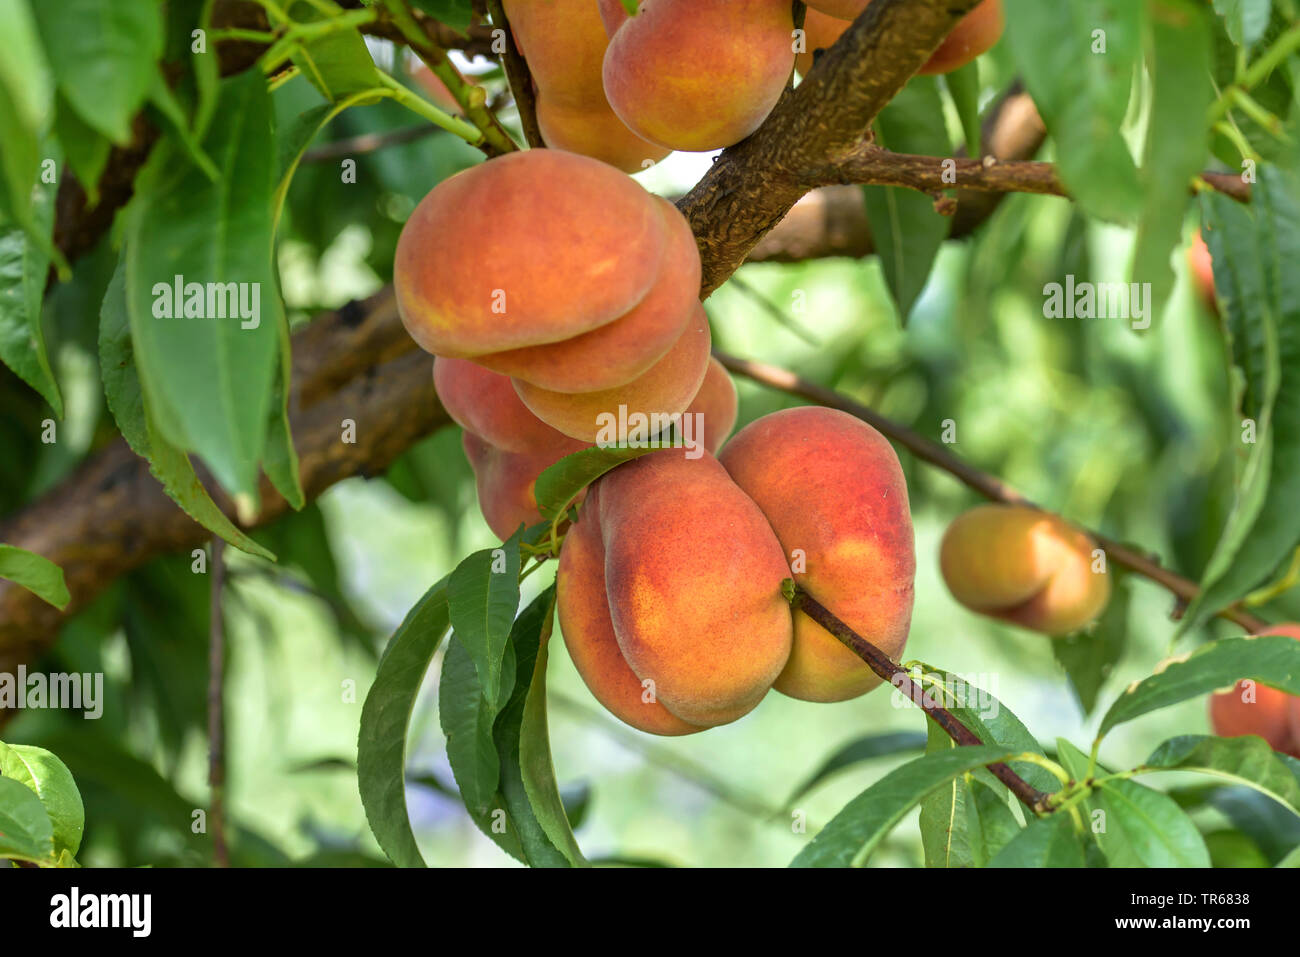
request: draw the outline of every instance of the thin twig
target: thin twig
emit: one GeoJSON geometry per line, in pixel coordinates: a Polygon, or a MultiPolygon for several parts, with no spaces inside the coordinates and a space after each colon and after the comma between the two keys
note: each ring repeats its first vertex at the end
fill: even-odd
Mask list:
{"type": "MultiPolygon", "coordinates": [[[[739,358],[715,351],[716,358],[730,371],[764,385],[858,417],[912,453],[916,457],[949,473],[969,487],[993,501],[1039,507],[1009,484],[964,462],[941,445],[849,398],[776,366],[739,358]]],[[[1098,533],[1083,529],[1105,551],[1109,559],[1164,587],[1184,603],[1190,603],[1199,593],[1197,584],[1165,568],[1153,559],[1098,533]]],[[[1268,623],[1235,604],[1216,612],[1218,616],[1237,624],[1252,633],[1259,633],[1268,627],[1268,623]]]]}
{"type": "Polygon", "coordinates": [[[538,124],[532,76],[526,60],[519,50],[500,0],[488,0],[487,6],[494,25],[504,31],[505,53],[499,58],[514,97],[521,124],[528,146],[532,148],[542,148],[546,145],[538,124]]]}
{"type": "Polygon", "coordinates": [[[209,675],[207,694],[207,714],[209,749],[209,769],[210,805],[208,825],[212,833],[214,860],[217,867],[229,867],[230,863],[225,836],[225,822],[224,799],[225,775],[224,676],[224,623],[222,609],[222,595],[224,584],[224,541],[217,536],[211,541],[209,659],[209,675]]]}
{"type": "MultiPolygon", "coordinates": [[[[864,639],[811,595],[791,580],[787,580],[782,588],[792,606],[801,611],[844,644],[864,661],[876,675],[916,703],[960,746],[977,746],[985,743],[949,711],[935,703],[931,697],[919,691],[904,670],[874,645],[864,639]]],[[[1036,813],[1044,811],[1049,794],[1033,787],[1004,763],[988,765],[989,769],[1019,800],[1036,813]]]]}

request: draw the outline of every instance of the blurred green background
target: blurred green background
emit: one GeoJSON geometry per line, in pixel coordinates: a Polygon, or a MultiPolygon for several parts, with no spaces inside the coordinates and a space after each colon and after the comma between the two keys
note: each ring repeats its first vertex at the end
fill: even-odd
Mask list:
{"type": "MultiPolygon", "coordinates": [[[[1079,280],[1124,281],[1132,255],[1132,232],[1085,223],[1063,199],[1013,195],[973,239],[947,245],[904,328],[875,259],[748,265],[737,275],[806,332],[798,336],[742,291],[725,285],[707,303],[718,349],[792,368],[938,440],[948,419],[956,425],[955,453],[1071,519],[1159,554],[1168,565],[1194,579],[1210,553],[1230,500],[1234,438],[1230,385],[1218,321],[1196,298],[1180,257],[1178,291],[1148,332],[1134,332],[1124,321],[1044,319],[1043,286],[1072,274],[1079,280]]],[[[276,567],[228,548],[228,785],[235,863],[383,863],[362,814],[353,765],[360,708],[385,639],[424,590],[471,550],[494,542],[479,514],[458,431],[449,427],[415,446],[384,476],[343,481],[307,509],[258,535],[286,560],[276,567]]],[[[771,694],[755,712],[735,724],[686,738],[656,739],[620,725],[590,698],[557,639],[550,661],[551,731],[557,778],[573,800],[579,841],[589,858],[651,859],[677,865],[784,865],[844,803],[906,756],[884,758],[844,771],[798,802],[808,833],[793,833],[786,798],[836,747],[868,733],[925,730],[922,713],[882,690],[840,705],[814,705],[771,694]]],[[[24,712],[5,729],[5,739],[49,747],[72,767],[87,804],[84,865],[203,864],[210,858],[208,838],[191,830],[191,815],[207,801],[204,719],[209,580],[191,573],[189,554],[160,559],[118,583],[66,627],[44,670],[105,672],[110,700],[99,722],[52,712],[24,712]]],[[[284,294],[296,323],[387,283],[400,225],[429,187],[478,156],[459,140],[440,134],[359,157],[356,184],[342,184],[335,164],[304,165],[292,187],[280,256],[284,294]]],[[[1048,748],[1061,735],[1086,749],[1098,716],[1087,716],[1046,638],[971,615],[952,602],[937,573],[937,546],[947,522],[977,500],[959,482],[903,454],[917,535],[916,605],[907,655],[964,675],[1009,706],[1048,748]]],[[[45,320],[70,408],[60,443],[37,444],[40,403],[6,387],[0,438],[14,454],[0,476],[0,503],[7,513],[66,475],[83,453],[115,434],[98,385],[93,320],[115,258],[106,244],[48,299],[45,320]]],[[[514,863],[471,825],[455,791],[435,710],[441,654],[429,671],[411,734],[409,805],[425,858],[433,865],[505,865],[514,863]]],[[[1100,692],[1100,708],[1171,652],[1173,598],[1150,582],[1125,576],[1106,621],[1074,643],[1074,654],[1097,661],[1122,648],[1100,692]]],[[[1204,702],[1192,701],[1122,726],[1108,738],[1102,762],[1138,762],[1170,734],[1207,731],[1204,702]]],[[[343,114],[327,132],[333,140],[410,125],[397,106],[380,104],[343,114]]],[[[667,196],[687,190],[708,165],[708,157],[678,155],[638,178],[667,196]]],[[[922,863],[914,812],[872,860],[878,867],[922,863]]],[[[791,403],[783,396],[740,380],[741,424],[791,403]]],[[[275,93],[283,117],[294,117],[317,100],[303,81],[293,81],[275,93]]],[[[1300,616],[1300,597],[1285,597],[1266,613],[1276,620],[1300,616]]],[[[1218,621],[1188,642],[1236,631],[1218,621]]],[[[525,599],[546,585],[550,570],[528,579],[525,599]]]]}

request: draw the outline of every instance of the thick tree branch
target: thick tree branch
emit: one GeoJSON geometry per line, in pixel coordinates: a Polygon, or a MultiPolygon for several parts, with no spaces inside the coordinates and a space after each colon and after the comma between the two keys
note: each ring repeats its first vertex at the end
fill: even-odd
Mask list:
{"type": "MultiPolygon", "coordinates": [[[[764,385],[858,417],[920,459],[945,471],[990,500],[1039,507],[1016,489],[1001,480],[970,465],[941,445],[849,398],[779,367],[714,352],[717,359],[730,371],[764,385]]],[[[1180,606],[1191,602],[1199,592],[1197,584],[1165,568],[1154,558],[1097,533],[1085,529],[1086,534],[1104,550],[1110,560],[1164,587],[1179,599],[1180,606]]],[[[1256,634],[1267,630],[1268,623],[1244,610],[1239,604],[1219,611],[1218,615],[1256,634]]]]}
{"type": "MultiPolygon", "coordinates": [[[[309,501],[344,477],[379,475],[407,448],[448,421],[433,390],[430,356],[419,351],[400,323],[390,290],[317,319],[294,336],[291,421],[304,489],[309,501]],[[342,442],[342,420],[356,421],[356,443],[342,442]]],[[[146,465],[119,439],[92,456],[65,481],[0,526],[0,539],[46,556],[63,568],[72,599],[66,613],[74,613],[114,580],[155,557],[201,546],[211,535],[171,502],[146,465]]],[[[0,579],[0,672],[12,671],[18,663],[31,662],[48,648],[66,615],[10,582],[0,579]]],[[[267,482],[262,482],[263,510],[256,523],[270,524],[290,509],[267,482]]],[[[233,517],[233,505],[218,494],[217,500],[233,517]]]]}

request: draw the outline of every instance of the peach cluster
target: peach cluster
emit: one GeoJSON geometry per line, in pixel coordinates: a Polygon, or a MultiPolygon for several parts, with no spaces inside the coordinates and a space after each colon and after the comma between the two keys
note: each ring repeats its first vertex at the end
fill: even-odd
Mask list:
{"type": "Polygon", "coordinates": [[[643,731],[668,735],[688,734],[735,720],[755,708],[770,688],[807,701],[839,701],[859,695],[880,684],[864,663],[801,612],[795,614],[781,593],[781,581],[791,577],[858,632],[895,658],[902,652],[910,621],[915,561],[906,486],[894,450],[872,427],[844,413],[812,406],[767,415],[741,430],[718,455],[689,459],[678,449],[658,450],[615,469],[592,486],[563,544],[557,578],[559,622],[571,659],[593,695],[618,718],[643,731]]]}
{"type": "MultiPolygon", "coordinates": [[[[536,417],[520,400],[508,377],[466,360],[439,357],[434,364],[434,386],[448,414],[464,430],[463,447],[474,472],[480,509],[492,533],[505,540],[522,525],[530,526],[542,520],[533,488],[539,475],[562,458],[591,446],[561,433],[536,417]]],[[[733,427],[737,416],[737,394],[729,376],[717,360],[710,359],[703,383],[681,420],[683,437],[692,446],[715,453],[733,427]]]]}
{"type": "Polygon", "coordinates": [[[421,201],[401,233],[395,256],[394,283],[400,316],[416,343],[437,356],[469,360],[507,377],[525,408],[554,429],[579,442],[609,444],[658,433],[690,405],[705,378],[711,343],[708,323],[698,297],[701,270],[699,254],[688,223],[675,207],[607,164],[560,150],[532,150],[494,158],[443,181],[421,201]]]}
{"type": "Polygon", "coordinates": [[[527,59],[536,89],[535,101],[539,128],[548,146],[594,157],[629,173],[648,167],[668,154],[668,149],[645,141],[632,132],[611,108],[603,89],[602,66],[608,41],[595,0],[504,0],[503,6],[520,52],[527,59]]]}

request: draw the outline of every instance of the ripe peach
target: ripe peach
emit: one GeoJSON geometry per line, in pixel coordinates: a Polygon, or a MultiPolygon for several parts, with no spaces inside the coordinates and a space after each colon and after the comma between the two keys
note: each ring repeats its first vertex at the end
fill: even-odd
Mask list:
{"type": "MultiPolygon", "coordinates": [[[[1230,691],[1212,694],[1209,703],[1209,717],[1214,734],[1223,737],[1233,737],[1253,734],[1263,738],[1274,750],[1300,758],[1300,698],[1258,682],[1242,680],[1230,691]]],[[[1285,636],[1300,640],[1300,624],[1280,624],[1271,627],[1262,634],[1285,636]]]]}
{"type": "MultiPolygon", "coordinates": [[[[863,637],[897,660],[908,636],[913,599],[915,558],[907,489],[896,454],[885,438],[864,422],[844,412],[818,407],[801,407],[769,414],[742,429],[724,448],[719,459],[739,487],[758,505],[778,537],[798,583],[863,637]]],[[[860,658],[805,614],[796,613],[793,654],[773,687],[789,696],[812,701],[839,701],[857,696],[877,686],[881,681],[860,658]]]]}
{"type": "Polygon", "coordinates": [[[641,137],[670,149],[706,151],[732,145],[757,130],[779,98],[793,67],[791,4],[786,0],[750,0],[744,4],[725,0],[643,0],[637,14],[618,27],[608,45],[603,64],[604,89],[611,105],[622,121],[641,137]]]}
{"type": "Polygon", "coordinates": [[[694,400],[685,412],[684,417],[698,413],[701,417],[703,447],[715,455],[727,439],[735,425],[738,413],[738,398],[735,386],[726,370],[717,359],[711,357],[702,383],[694,400]]]}
{"type": "Polygon", "coordinates": [[[565,393],[592,392],[625,386],[655,365],[681,337],[697,308],[701,268],[697,246],[686,218],[668,201],[655,197],[664,217],[668,241],[661,275],[644,299],[623,317],[584,334],[556,343],[491,353],[476,360],[490,368],[546,390],[565,393]]]}
{"type": "Polygon", "coordinates": [[[545,451],[568,442],[567,438],[532,414],[519,398],[509,378],[468,360],[439,358],[434,363],[434,387],[448,415],[465,430],[476,434],[503,451],[518,453],[545,451]]]}
{"type": "Polygon", "coordinates": [[[637,172],[666,156],[669,151],[643,140],[627,128],[609,106],[603,89],[602,64],[608,41],[598,11],[592,0],[506,0],[504,8],[521,51],[528,61],[537,91],[536,99],[538,123],[547,146],[591,156],[627,172],[637,172]]]}
{"type": "Polygon", "coordinates": [[[954,519],[940,546],[941,572],[954,598],[968,609],[1052,636],[1061,636],[1083,627],[1100,615],[1111,594],[1108,571],[1093,571],[1093,543],[1086,535],[1057,516],[1023,505],[988,504],[975,507],[954,519]]]}
{"type": "Polygon", "coordinates": [[[583,441],[612,445],[637,437],[646,438],[660,430],[655,425],[686,410],[698,393],[707,369],[711,339],[707,318],[702,307],[696,301],[690,323],[670,350],[647,371],[627,384],[606,390],[569,394],[542,389],[517,379],[512,380],[518,396],[533,414],[564,434],[583,441]]]}
{"type": "Polygon", "coordinates": [[[487,353],[560,341],[587,332],[623,316],[641,302],[660,276],[667,241],[662,206],[637,183],[605,163],[559,150],[530,150],[497,157],[445,179],[421,201],[403,229],[395,252],[394,283],[401,320],[417,343],[437,355],[470,358],[487,353]]]}
{"type": "Polygon", "coordinates": [[[642,731],[662,735],[684,735],[704,730],[703,726],[687,723],[669,712],[642,683],[632,670],[619,647],[611,618],[605,578],[605,552],[597,516],[598,487],[591,489],[576,521],[565,536],[557,573],[557,612],[564,642],[577,671],[595,698],[620,720],[642,731]]]}
{"type": "Polygon", "coordinates": [[[636,677],[652,681],[657,700],[675,716],[694,725],[715,725],[735,720],[756,706],[785,665],[791,647],[792,619],[779,585],[789,572],[780,545],[756,504],[739,489],[712,455],[689,460],[679,448],[651,452],[610,472],[599,481],[597,515],[605,551],[606,590],[617,644],[636,677]]]}

